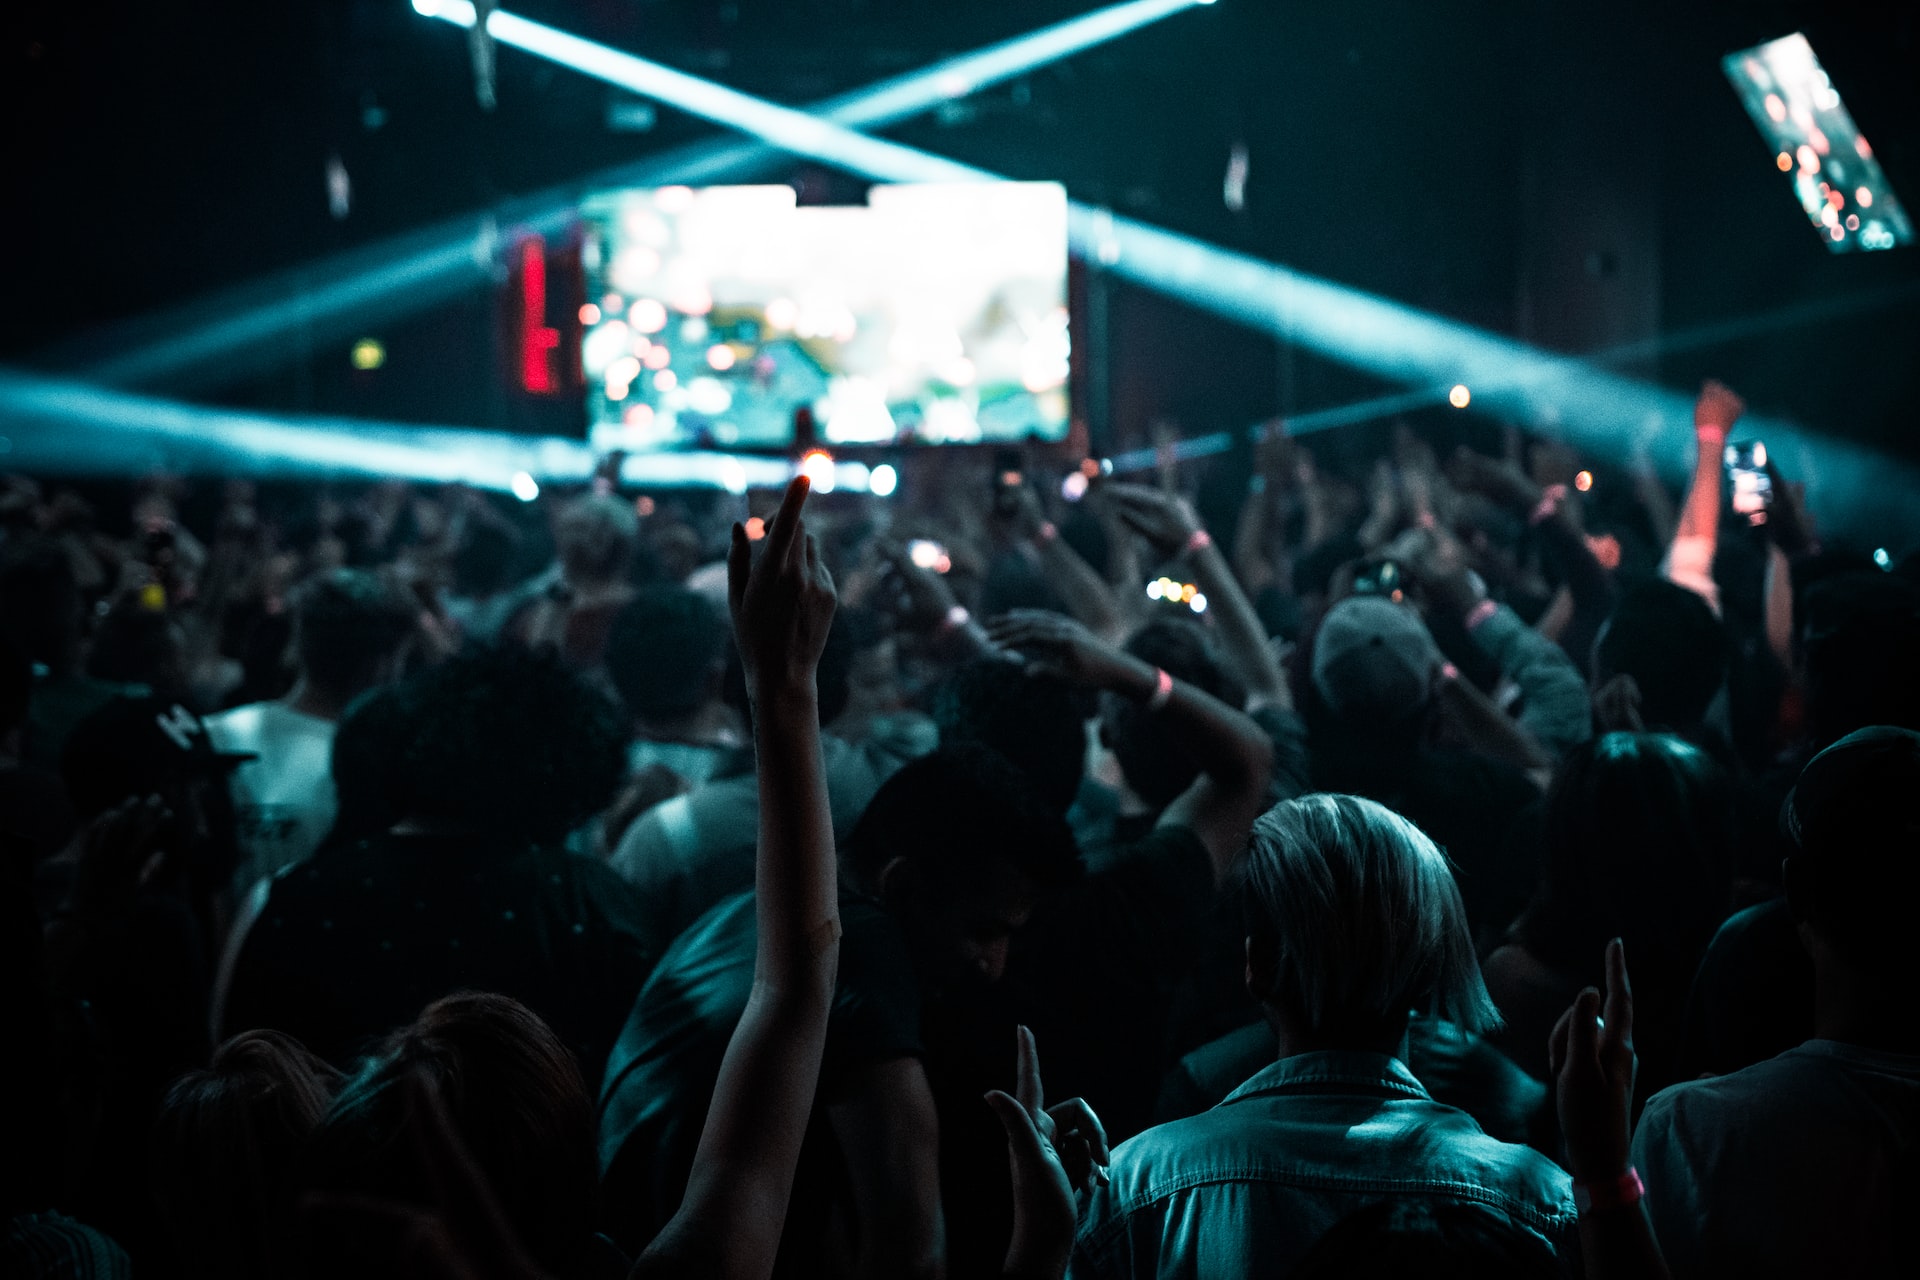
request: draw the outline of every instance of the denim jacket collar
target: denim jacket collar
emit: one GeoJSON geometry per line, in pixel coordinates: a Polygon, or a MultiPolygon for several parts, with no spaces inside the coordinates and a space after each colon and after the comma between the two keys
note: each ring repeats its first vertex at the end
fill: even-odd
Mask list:
{"type": "Polygon", "coordinates": [[[1248,1098],[1281,1092],[1348,1091],[1361,1089],[1430,1101],[1431,1097],[1403,1062],[1388,1054],[1364,1050],[1316,1050],[1288,1056],[1261,1070],[1227,1096],[1219,1106],[1227,1106],[1248,1098]]]}

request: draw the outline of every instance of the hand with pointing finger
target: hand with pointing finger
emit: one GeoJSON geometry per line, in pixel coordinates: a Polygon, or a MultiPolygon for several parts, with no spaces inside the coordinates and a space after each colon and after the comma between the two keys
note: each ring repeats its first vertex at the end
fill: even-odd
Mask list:
{"type": "Polygon", "coordinates": [[[1589,987],[1582,991],[1554,1028],[1549,1043],[1549,1065],[1555,1089],[1556,1106],[1568,1150],[1570,1170],[1577,1183],[1608,1182],[1624,1175],[1629,1165],[1631,1110],[1637,1062],[1633,1047],[1633,1001],[1621,940],[1615,938],[1606,950],[1606,994],[1589,987]]]}
{"type": "Polygon", "coordinates": [[[1006,1276],[1057,1277],[1064,1274],[1077,1223],[1076,1192],[1105,1184],[1110,1155],[1103,1127],[1087,1102],[1077,1098],[1046,1108],[1035,1042],[1031,1031],[1023,1026],[1017,1030],[1016,1097],[997,1090],[985,1095],[1007,1132],[1015,1208],[1015,1227],[1003,1267],[1006,1276]]]}
{"type": "Polygon", "coordinates": [[[750,695],[757,702],[763,694],[802,692],[812,694],[816,668],[830,628],[837,602],[833,580],[824,563],[815,537],[807,531],[801,514],[811,486],[803,475],[792,480],[757,557],[742,524],[734,524],[728,562],[730,613],[750,695]]]}

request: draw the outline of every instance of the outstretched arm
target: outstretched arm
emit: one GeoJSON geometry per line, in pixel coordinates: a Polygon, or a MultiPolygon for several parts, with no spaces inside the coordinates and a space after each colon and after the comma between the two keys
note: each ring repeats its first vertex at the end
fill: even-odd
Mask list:
{"type": "Polygon", "coordinates": [[[813,1103],[837,968],[839,926],[834,844],[821,755],[815,670],[835,609],[834,585],[800,516],[809,485],[797,478],[789,488],[756,565],[743,529],[736,524],[729,559],[729,604],[752,699],[759,769],[760,825],[756,870],[758,945],[751,998],[727,1048],[682,1206],[637,1264],[634,1275],[764,1277],[771,1272],[784,1225],[799,1153],[813,1103]]]}
{"type": "Polygon", "coordinates": [[[1192,507],[1184,499],[1143,486],[1116,484],[1108,490],[1124,521],[1166,556],[1186,554],[1198,587],[1208,598],[1210,615],[1216,620],[1224,654],[1249,693],[1251,711],[1270,704],[1291,709],[1291,693],[1269,644],[1264,626],[1224,555],[1204,529],[1192,507]]]}
{"type": "Polygon", "coordinates": [[[1721,452],[1732,426],[1744,410],[1744,403],[1736,393],[1716,381],[1707,380],[1694,407],[1697,445],[1696,465],[1673,541],[1662,564],[1663,577],[1702,596],[1718,615],[1721,605],[1711,571],[1716,551],[1721,498],[1721,452]]]}
{"type": "Polygon", "coordinates": [[[1273,757],[1272,743],[1254,720],[1208,694],[1097,638],[1086,628],[1059,614],[1019,609],[995,621],[990,630],[996,642],[1019,653],[1038,668],[1084,687],[1105,689],[1157,709],[1170,736],[1198,762],[1202,776],[1169,806],[1160,822],[1188,827],[1208,850],[1217,882],[1224,881],[1255,820],[1265,807],[1273,757]]]}

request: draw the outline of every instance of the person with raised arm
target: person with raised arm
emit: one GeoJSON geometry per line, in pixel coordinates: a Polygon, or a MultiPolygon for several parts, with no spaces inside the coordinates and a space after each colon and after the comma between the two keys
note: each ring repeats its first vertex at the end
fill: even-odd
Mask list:
{"type": "Polygon", "coordinates": [[[1744,401],[1729,388],[1711,378],[1704,383],[1694,409],[1697,448],[1695,467],[1671,545],[1661,563],[1663,577],[1697,594],[1711,606],[1717,616],[1720,611],[1719,590],[1712,573],[1718,546],[1722,483],[1722,452],[1733,425],[1745,410],[1744,401]]]}
{"type": "Polygon", "coordinates": [[[791,482],[757,565],[743,526],[734,525],[728,561],[730,610],[752,704],[761,803],[755,905],[758,939],[751,996],[726,1049],[684,1200],[634,1268],[634,1276],[762,1277],[771,1275],[815,1092],[837,973],[839,930],[835,852],[819,735],[815,670],[837,605],[833,581],[801,516],[809,486],[802,476],[791,482]]]}

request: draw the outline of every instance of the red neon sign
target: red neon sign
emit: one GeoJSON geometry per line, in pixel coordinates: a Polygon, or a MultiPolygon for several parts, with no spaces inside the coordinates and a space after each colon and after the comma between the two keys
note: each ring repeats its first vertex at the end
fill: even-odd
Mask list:
{"type": "Polygon", "coordinates": [[[556,388],[551,354],[559,347],[559,329],[545,325],[547,280],[546,273],[545,244],[541,237],[530,236],[521,242],[521,379],[524,390],[531,393],[552,394],[556,388]]]}

